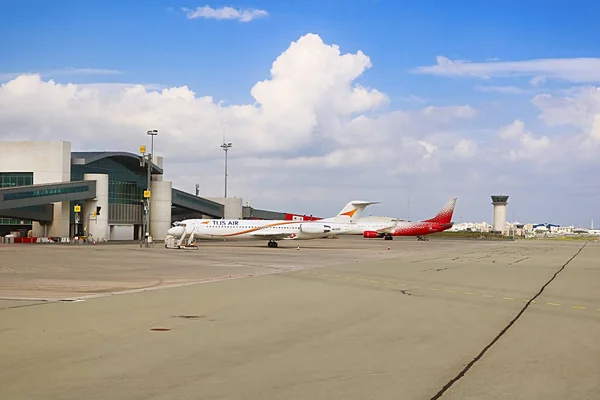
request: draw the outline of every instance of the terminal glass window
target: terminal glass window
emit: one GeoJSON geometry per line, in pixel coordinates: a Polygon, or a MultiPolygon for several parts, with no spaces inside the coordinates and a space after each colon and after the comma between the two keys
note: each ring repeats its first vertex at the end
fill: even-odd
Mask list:
{"type": "MultiPolygon", "coordinates": [[[[16,187],[20,186],[33,185],[33,172],[9,172],[7,173],[0,173],[0,188],[16,187]]],[[[25,221],[12,218],[6,218],[0,217],[0,225],[31,225],[31,221],[25,220],[25,221]]]]}
{"type": "Polygon", "coordinates": [[[142,173],[131,170],[119,162],[109,158],[105,158],[86,165],[73,165],[71,170],[72,180],[83,180],[85,173],[109,174],[109,203],[114,204],[139,204],[143,197],[143,193],[146,187],[146,175],[142,173]]]}
{"type": "MultiPolygon", "coordinates": [[[[71,165],[71,180],[84,180],[84,174],[90,173],[105,174],[109,175],[108,190],[108,200],[109,204],[108,217],[110,223],[141,224],[143,217],[143,211],[142,200],[144,199],[143,193],[147,185],[147,173],[145,169],[136,165],[127,165],[127,162],[120,162],[119,158],[108,157],[83,165],[71,165]]],[[[72,221],[74,217],[74,213],[72,213],[72,221]]]]}
{"type": "Polygon", "coordinates": [[[21,172],[12,172],[8,173],[0,173],[0,188],[13,187],[31,185],[33,184],[33,173],[21,172]]]}

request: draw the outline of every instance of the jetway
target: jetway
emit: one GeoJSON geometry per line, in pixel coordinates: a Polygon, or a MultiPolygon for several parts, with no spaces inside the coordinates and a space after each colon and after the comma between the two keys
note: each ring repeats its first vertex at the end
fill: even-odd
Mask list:
{"type": "Polygon", "coordinates": [[[77,181],[43,184],[39,184],[14,187],[0,188],[0,216],[4,217],[24,219],[45,222],[51,222],[53,213],[53,203],[69,201],[80,201],[96,197],[96,181],[77,181]]]}
{"type": "Polygon", "coordinates": [[[210,200],[187,193],[177,189],[172,189],[172,197],[171,202],[174,208],[172,206],[172,219],[174,220],[192,217],[198,218],[197,214],[207,215],[214,218],[224,218],[224,205],[210,200]]]}

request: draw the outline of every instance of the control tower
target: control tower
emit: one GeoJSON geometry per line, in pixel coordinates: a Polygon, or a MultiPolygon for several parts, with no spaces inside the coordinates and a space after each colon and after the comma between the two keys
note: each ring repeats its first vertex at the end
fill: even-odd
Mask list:
{"type": "Polygon", "coordinates": [[[503,233],[505,229],[506,219],[506,211],[507,201],[509,196],[505,195],[491,195],[494,212],[493,230],[497,232],[503,233]]]}

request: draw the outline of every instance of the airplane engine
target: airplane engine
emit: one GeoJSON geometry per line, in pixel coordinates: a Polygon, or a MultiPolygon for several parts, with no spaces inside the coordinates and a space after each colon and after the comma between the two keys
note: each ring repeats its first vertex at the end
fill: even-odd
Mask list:
{"type": "Polygon", "coordinates": [[[383,235],[376,233],[378,232],[372,231],[364,231],[363,233],[363,237],[366,238],[377,238],[382,236],[383,235]]]}
{"type": "Polygon", "coordinates": [[[315,223],[309,223],[305,224],[301,224],[300,229],[301,233],[314,234],[323,234],[331,232],[331,226],[323,224],[315,223]]]}

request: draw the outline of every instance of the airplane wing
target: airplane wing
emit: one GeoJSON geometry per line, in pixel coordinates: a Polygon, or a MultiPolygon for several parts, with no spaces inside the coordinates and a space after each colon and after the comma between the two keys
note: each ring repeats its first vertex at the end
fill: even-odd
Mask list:
{"type": "Polygon", "coordinates": [[[384,227],[380,228],[375,231],[378,233],[393,233],[394,230],[396,226],[396,222],[390,222],[390,224],[384,227]]]}
{"type": "Polygon", "coordinates": [[[277,233],[279,232],[270,232],[258,230],[258,231],[253,232],[249,235],[259,238],[263,238],[266,240],[281,240],[289,238],[293,235],[291,233],[285,232],[277,233]]]}

